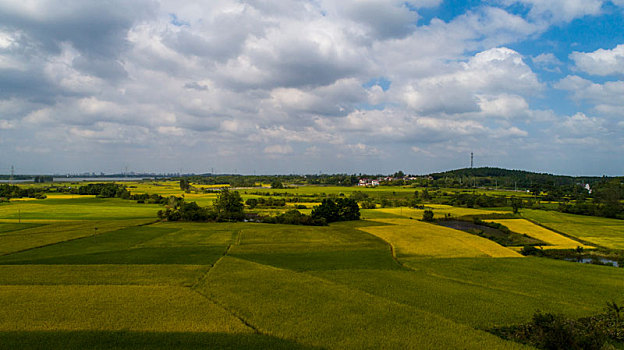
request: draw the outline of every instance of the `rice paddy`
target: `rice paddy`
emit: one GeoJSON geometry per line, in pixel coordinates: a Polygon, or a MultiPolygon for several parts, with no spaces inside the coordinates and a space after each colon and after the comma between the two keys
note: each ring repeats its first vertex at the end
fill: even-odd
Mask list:
{"type": "Polygon", "coordinates": [[[540,226],[526,220],[520,219],[497,219],[493,221],[508,227],[511,231],[522,234],[525,234],[529,236],[540,240],[548,244],[548,246],[544,246],[545,249],[573,249],[578,247],[589,248],[595,248],[592,246],[586,245],[540,226]]]}
{"type": "Polygon", "coordinates": [[[397,258],[401,259],[419,257],[455,258],[464,257],[520,257],[522,256],[510,249],[501,246],[489,240],[460,231],[423,222],[409,219],[375,219],[375,221],[392,225],[379,227],[371,226],[360,229],[379,237],[389,242],[394,248],[397,258]]]}
{"type": "Polygon", "coordinates": [[[621,220],[598,217],[585,216],[562,213],[554,211],[530,210],[526,209],[522,213],[523,216],[551,229],[590,243],[614,249],[624,249],[624,226],[621,220]]]}
{"type": "Polygon", "coordinates": [[[500,213],[509,213],[504,211],[496,210],[465,208],[455,207],[439,204],[427,204],[425,209],[417,209],[404,207],[400,208],[380,208],[375,211],[401,216],[406,217],[411,217],[417,219],[421,219],[425,210],[428,209],[434,211],[434,218],[443,218],[449,215],[452,217],[458,217],[470,215],[484,215],[500,213]]]}
{"type": "MultiPolygon", "coordinates": [[[[44,200],[12,202],[0,207],[0,349],[172,349],[218,348],[223,349],[379,349],[518,349],[526,348],[483,331],[486,327],[525,323],[537,309],[578,317],[600,312],[608,300],[620,301],[624,284],[624,270],[611,267],[586,265],[533,257],[525,258],[512,250],[475,235],[415,220],[422,216],[422,209],[386,208],[362,211],[367,220],[335,223],[322,227],[243,223],[206,223],[156,222],[156,211],[163,207],[120,200],[53,194],[44,200]]],[[[582,239],[618,244],[618,226],[607,220],[582,239]]],[[[132,191],[151,193],[182,195],[177,182],[136,183],[132,191]]],[[[563,246],[565,237],[524,220],[512,221],[555,246],[563,246]]],[[[497,211],[432,205],[437,216],[480,215],[497,211]]],[[[304,193],[350,194],[360,188],[320,187],[274,190],[304,193]]],[[[524,215],[548,225],[562,218],[525,210],[524,215]]],[[[413,193],[413,188],[369,189],[388,196],[413,193]]],[[[215,194],[184,194],[209,206],[215,194]]],[[[566,234],[580,233],[583,221],[570,221],[578,231],[566,234]]]]}

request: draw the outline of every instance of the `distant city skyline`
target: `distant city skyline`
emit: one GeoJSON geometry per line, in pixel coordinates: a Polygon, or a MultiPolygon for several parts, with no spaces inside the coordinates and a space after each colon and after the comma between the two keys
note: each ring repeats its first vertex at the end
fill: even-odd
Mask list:
{"type": "Polygon", "coordinates": [[[359,173],[388,174],[398,170],[419,175],[471,166],[472,151],[475,165],[575,176],[624,175],[624,0],[499,0],[477,1],[438,0],[252,1],[75,1],[0,1],[0,174],[9,174],[13,165],[17,174],[122,173],[124,169],[138,173],[210,173],[273,174],[359,173]]]}

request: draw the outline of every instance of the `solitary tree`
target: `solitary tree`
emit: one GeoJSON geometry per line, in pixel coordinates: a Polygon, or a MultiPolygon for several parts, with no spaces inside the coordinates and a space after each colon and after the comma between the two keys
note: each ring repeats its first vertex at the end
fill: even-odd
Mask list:
{"type": "Polygon", "coordinates": [[[185,180],[184,178],[180,180],[180,189],[184,191],[186,191],[190,189],[190,183],[186,178],[185,180]]]}
{"type": "Polygon", "coordinates": [[[272,181],[271,186],[272,189],[283,189],[284,187],[282,183],[282,182],[277,179],[276,179],[272,181]]]}
{"type": "Polygon", "coordinates": [[[511,202],[513,213],[514,214],[518,214],[519,210],[522,206],[522,200],[514,197],[511,198],[511,202]]]}
{"type": "Polygon", "coordinates": [[[423,213],[423,221],[432,222],[434,219],[434,214],[432,210],[425,210],[423,213]]]}
{"type": "Polygon", "coordinates": [[[214,209],[217,215],[217,219],[223,221],[239,221],[244,218],[244,214],[243,210],[244,206],[243,201],[240,195],[237,191],[230,192],[226,186],[220,191],[214,204],[214,209]]]}

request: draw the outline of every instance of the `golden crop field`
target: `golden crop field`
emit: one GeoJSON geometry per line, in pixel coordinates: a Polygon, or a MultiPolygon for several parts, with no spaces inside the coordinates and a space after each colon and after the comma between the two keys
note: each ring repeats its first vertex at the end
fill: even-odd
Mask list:
{"type": "MultiPolygon", "coordinates": [[[[455,207],[439,204],[427,204],[425,208],[432,210],[435,218],[443,218],[447,214],[448,214],[454,217],[458,217],[468,215],[483,215],[499,213],[510,213],[504,211],[455,207]]],[[[417,209],[405,207],[398,208],[386,208],[374,209],[377,211],[408,217],[419,219],[421,218],[425,209],[417,209]]]]}
{"type": "Polygon", "coordinates": [[[522,257],[521,255],[492,241],[460,231],[415,220],[403,219],[376,219],[372,221],[391,224],[387,226],[377,226],[363,227],[359,229],[384,239],[392,245],[398,258],[413,257],[428,257],[447,258],[470,257],[522,257]]]}
{"type": "Polygon", "coordinates": [[[514,232],[527,235],[540,240],[550,245],[551,246],[544,246],[545,249],[573,249],[579,246],[586,248],[594,248],[593,246],[589,246],[542,227],[524,219],[497,219],[492,221],[502,224],[514,232]]]}

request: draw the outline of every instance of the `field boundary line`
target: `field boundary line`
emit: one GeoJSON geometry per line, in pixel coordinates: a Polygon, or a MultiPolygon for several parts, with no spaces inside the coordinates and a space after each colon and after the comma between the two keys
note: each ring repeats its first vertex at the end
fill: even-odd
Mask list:
{"type": "MultiPolygon", "coordinates": [[[[0,254],[0,256],[8,256],[10,255],[41,248],[51,246],[58,244],[74,241],[82,239],[90,238],[94,236],[93,234],[83,236],[69,239],[46,244],[34,247],[24,249],[7,253],[0,254]]],[[[124,227],[117,230],[110,231],[99,234],[101,235],[132,227],[138,227],[151,225],[160,221],[157,220],[152,222],[140,224],[137,225],[124,227]]]]}
{"type": "Polygon", "coordinates": [[[579,238],[560,231],[547,226],[534,220],[529,218],[524,217],[522,218],[536,225],[554,232],[568,238],[578,242],[584,245],[593,246],[597,248],[598,248],[609,249],[605,247],[595,243],[584,240],[579,238]]]}
{"type": "Polygon", "coordinates": [[[243,323],[246,326],[253,330],[255,334],[268,335],[262,332],[252,324],[236,313],[224,305],[218,302],[211,297],[209,295],[198,290],[199,285],[204,282],[208,279],[210,273],[216,265],[220,263],[227,254],[231,246],[229,244],[227,249],[223,256],[218,259],[210,268],[193,286],[189,287],[190,290],[196,293],[212,303],[243,323]]]}
{"type": "Polygon", "coordinates": [[[386,240],[380,237],[369,232],[367,232],[358,228],[354,228],[358,231],[362,232],[375,238],[383,242],[389,247],[391,254],[392,259],[401,267],[410,270],[417,271],[404,265],[398,258],[396,254],[396,249],[393,244],[386,240]]]}
{"type": "MultiPolygon", "coordinates": [[[[237,233],[236,243],[234,244],[238,245],[241,245],[242,230],[238,230],[237,233]]],[[[229,253],[229,248],[231,247],[228,247],[228,251],[229,253]]]]}

